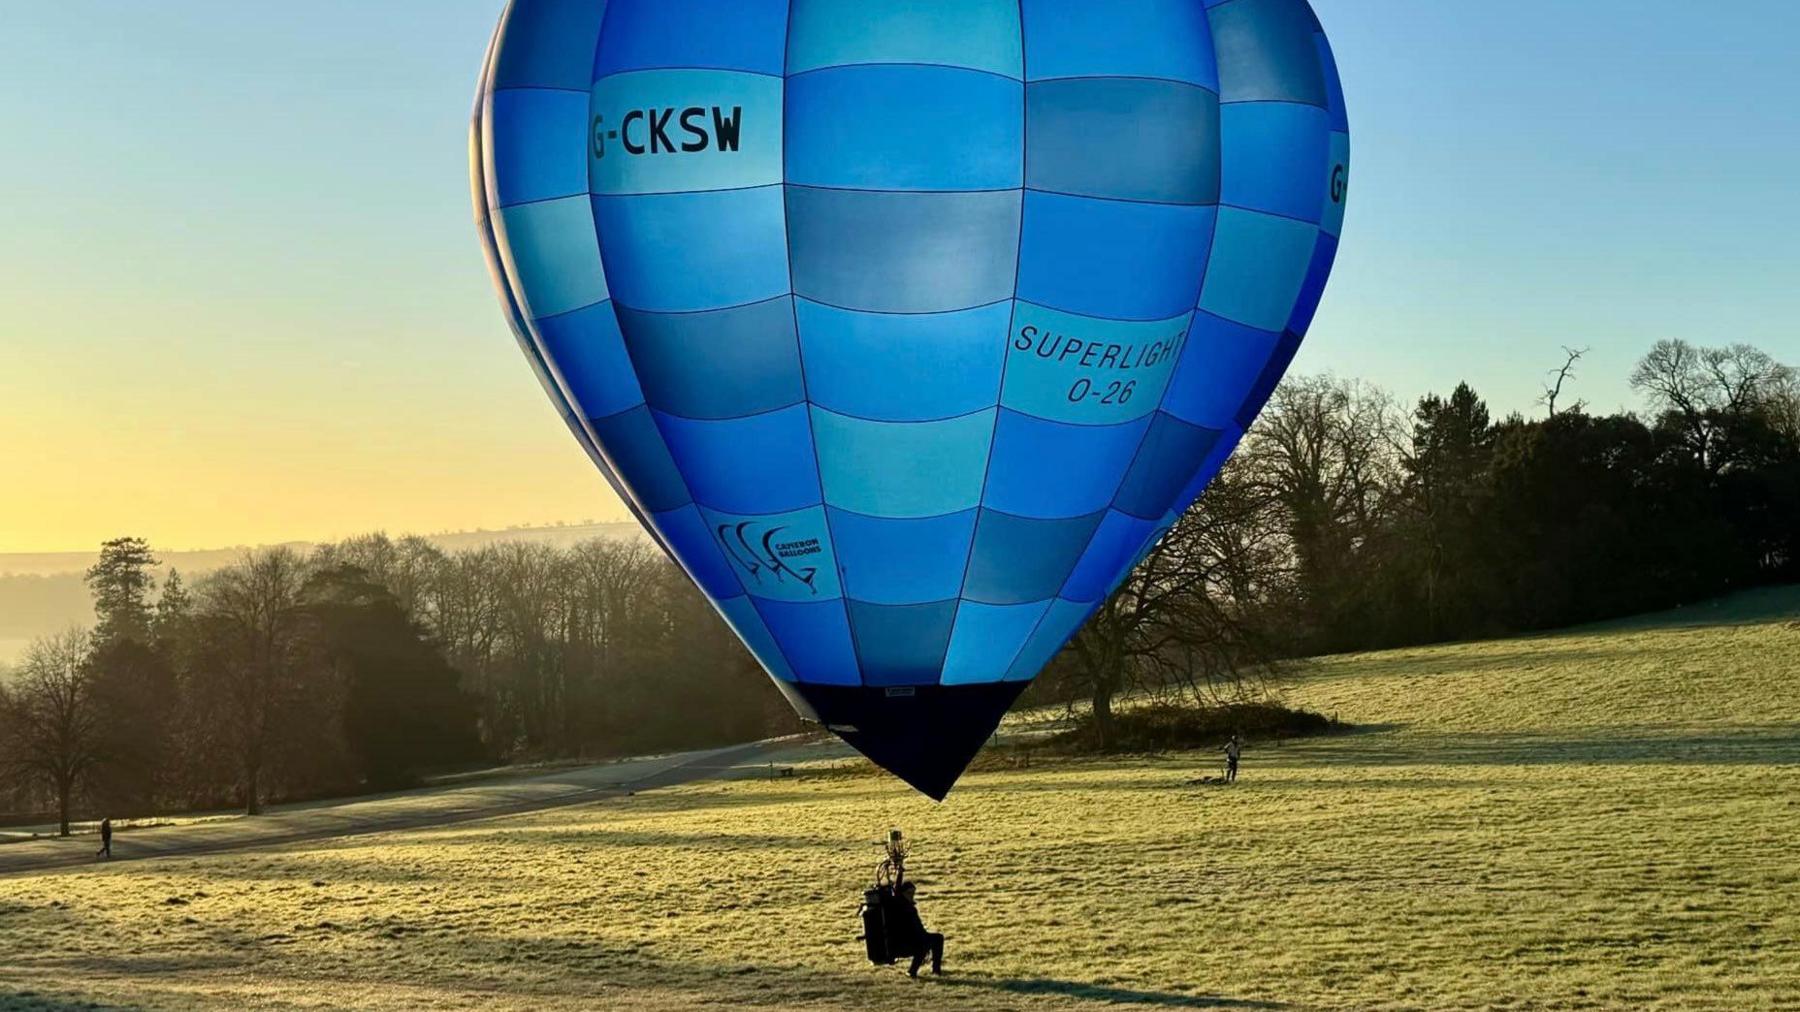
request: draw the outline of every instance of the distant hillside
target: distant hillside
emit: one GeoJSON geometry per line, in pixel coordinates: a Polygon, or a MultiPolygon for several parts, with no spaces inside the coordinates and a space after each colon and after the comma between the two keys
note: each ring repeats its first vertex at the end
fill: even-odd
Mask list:
{"type": "MultiPolygon", "coordinates": [[[[31,639],[92,621],[91,602],[81,576],[97,559],[97,549],[92,552],[40,553],[0,553],[0,666],[15,661],[31,639]]],[[[564,547],[595,539],[625,540],[645,537],[640,527],[632,522],[621,522],[449,533],[426,536],[426,540],[447,551],[461,551],[504,542],[525,542],[564,547]]],[[[251,548],[243,546],[195,551],[158,551],[165,570],[173,568],[192,578],[239,560],[251,548]]],[[[291,542],[288,547],[304,550],[313,547],[309,542],[291,542]]]]}
{"type": "MultiPolygon", "coordinates": [[[[523,527],[497,531],[486,530],[425,535],[426,540],[449,552],[503,542],[543,543],[563,547],[594,539],[625,539],[643,537],[642,529],[634,522],[573,524],[550,527],[523,527]]],[[[98,556],[98,547],[94,551],[49,553],[0,553],[0,576],[79,574],[94,564],[98,556]]],[[[235,561],[252,548],[248,545],[190,551],[156,551],[166,566],[188,573],[198,574],[216,569],[235,561]]],[[[287,542],[287,546],[302,550],[312,547],[312,542],[287,542]]]]}

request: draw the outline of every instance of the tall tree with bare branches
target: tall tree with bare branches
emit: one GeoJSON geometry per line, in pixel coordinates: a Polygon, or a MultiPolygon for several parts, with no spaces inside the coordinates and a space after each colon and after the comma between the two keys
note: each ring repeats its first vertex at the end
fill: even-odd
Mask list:
{"type": "Polygon", "coordinates": [[[1054,678],[1089,701],[1099,748],[1106,748],[1113,731],[1113,701],[1122,694],[1135,693],[1212,704],[1241,701],[1258,689],[1278,656],[1263,611],[1268,601],[1286,596],[1287,553],[1273,486],[1251,480],[1244,466],[1235,463],[1222,472],[1199,503],[1176,523],[1088,622],[1069,647],[1054,678]]]}
{"type": "Polygon", "coordinates": [[[1268,484],[1285,516],[1304,607],[1315,630],[1343,625],[1343,616],[1362,607],[1367,593],[1364,550],[1379,532],[1400,481],[1402,436],[1398,414],[1389,395],[1369,384],[1327,376],[1295,376],[1278,388],[1239,453],[1259,481],[1268,484]]]}
{"type": "MultiPolygon", "coordinates": [[[[1576,367],[1591,349],[1585,347],[1577,349],[1564,346],[1565,362],[1558,368],[1550,371],[1539,402],[1545,405],[1548,417],[1553,418],[1559,413],[1559,403],[1569,382],[1576,378],[1576,367]]],[[[1577,400],[1571,405],[1561,410],[1583,411],[1585,407],[1585,401],[1577,400]]]]}
{"type": "Polygon", "coordinates": [[[10,689],[0,699],[0,729],[7,741],[0,760],[27,776],[37,776],[57,801],[60,835],[69,836],[73,798],[84,777],[101,763],[104,757],[99,711],[94,703],[88,658],[91,636],[83,630],[74,630],[32,642],[10,689]]]}
{"type": "Polygon", "coordinates": [[[1681,340],[1658,341],[1634,368],[1630,381],[1633,388],[1645,395],[1665,426],[1679,433],[1691,453],[1709,473],[1716,475],[1733,462],[1728,447],[1732,431],[1747,419],[1761,419],[1766,415],[1780,416],[1797,381],[1796,371],[1759,349],[1742,343],[1705,349],[1681,340]]]}
{"type": "Polygon", "coordinates": [[[227,719],[225,730],[238,760],[245,811],[250,815],[260,814],[268,764],[276,752],[277,736],[285,732],[282,717],[295,701],[305,658],[304,591],[307,573],[303,559],[289,548],[275,548],[248,555],[241,564],[214,572],[199,587],[198,632],[208,643],[201,667],[215,676],[227,719]]]}

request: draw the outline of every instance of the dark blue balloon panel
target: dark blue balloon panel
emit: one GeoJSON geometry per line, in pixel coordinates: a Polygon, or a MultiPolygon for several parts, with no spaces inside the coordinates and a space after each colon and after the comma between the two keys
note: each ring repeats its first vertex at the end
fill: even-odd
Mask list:
{"type": "Polygon", "coordinates": [[[484,65],[471,142],[477,221],[511,325],[553,402],[627,506],[692,577],[794,703],[927,793],[942,797],[1007,706],[1206,487],[1278,382],[1315,315],[1338,247],[1348,183],[1348,120],[1331,47],[1304,0],[512,0],[484,65]]]}

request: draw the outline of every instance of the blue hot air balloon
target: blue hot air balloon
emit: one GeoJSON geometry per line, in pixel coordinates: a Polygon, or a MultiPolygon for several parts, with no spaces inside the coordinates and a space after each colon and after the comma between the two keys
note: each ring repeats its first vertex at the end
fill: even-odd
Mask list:
{"type": "Polygon", "coordinates": [[[516,336],[569,426],[625,504],[706,594],[796,707],[926,794],[942,799],[1020,692],[1205,487],[1269,397],[1313,318],[1337,249],[1347,185],[1348,121],[1331,50],[1306,0],[514,0],[500,22],[482,73],[471,147],[479,228],[516,336]]]}

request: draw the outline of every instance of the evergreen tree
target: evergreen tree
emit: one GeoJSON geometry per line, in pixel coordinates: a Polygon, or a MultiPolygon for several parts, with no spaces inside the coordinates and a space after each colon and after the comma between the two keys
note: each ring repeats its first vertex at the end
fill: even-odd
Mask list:
{"type": "Polygon", "coordinates": [[[1487,406],[1467,383],[1459,383],[1448,399],[1431,394],[1421,399],[1414,415],[1411,452],[1405,462],[1410,487],[1405,491],[1418,528],[1411,547],[1419,556],[1426,635],[1433,638],[1476,633],[1485,609],[1481,600],[1482,533],[1479,514],[1491,466],[1495,434],[1487,406]]]}
{"type": "Polygon", "coordinates": [[[124,537],[103,542],[98,562],[86,572],[85,579],[93,596],[98,623],[95,632],[96,641],[107,642],[117,638],[129,638],[145,643],[150,637],[151,611],[148,599],[155,585],[155,579],[151,572],[158,563],[144,538],[124,537]]]}
{"type": "Polygon", "coordinates": [[[152,617],[151,630],[155,641],[160,644],[169,644],[178,639],[182,627],[192,615],[193,601],[178,570],[171,569],[165,580],[152,617]]]}

